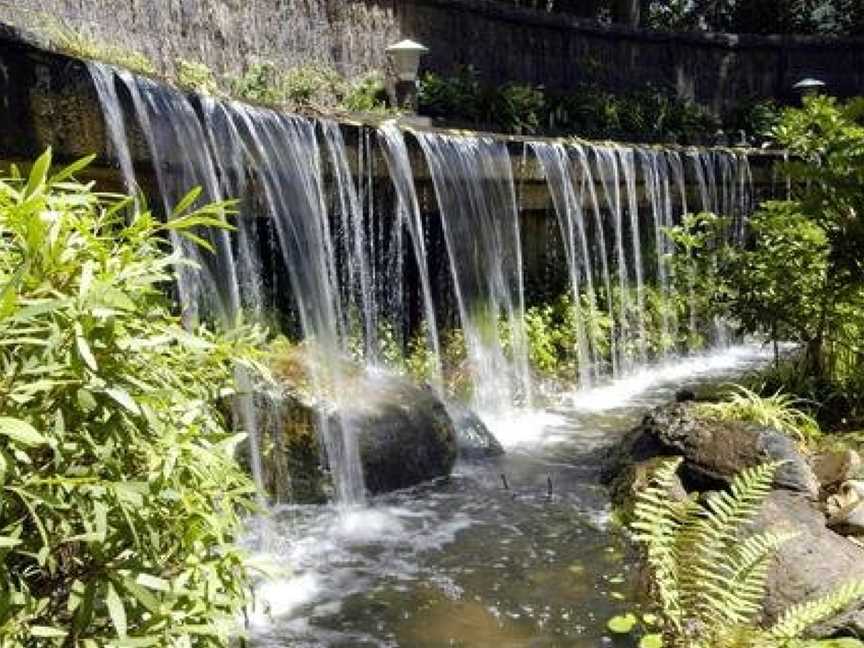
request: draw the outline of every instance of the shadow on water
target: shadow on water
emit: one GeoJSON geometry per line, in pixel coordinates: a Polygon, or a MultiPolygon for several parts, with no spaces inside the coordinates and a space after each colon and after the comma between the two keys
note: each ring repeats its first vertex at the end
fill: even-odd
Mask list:
{"type": "Polygon", "coordinates": [[[272,559],[292,572],[262,584],[257,591],[258,609],[252,620],[252,645],[260,648],[282,646],[489,647],[627,646],[626,640],[609,638],[605,621],[634,607],[636,587],[632,550],[623,532],[611,525],[607,495],[597,482],[601,450],[633,426],[648,408],[672,399],[677,387],[728,381],[765,362],[766,356],[760,349],[744,346],[716,356],[687,360],[626,378],[611,385],[573,395],[555,410],[521,415],[504,423],[489,422],[508,448],[507,455],[494,462],[457,465],[452,477],[374,499],[370,508],[341,512],[329,507],[289,506],[276,511],[274,523],[283,542],[272,559]]]}

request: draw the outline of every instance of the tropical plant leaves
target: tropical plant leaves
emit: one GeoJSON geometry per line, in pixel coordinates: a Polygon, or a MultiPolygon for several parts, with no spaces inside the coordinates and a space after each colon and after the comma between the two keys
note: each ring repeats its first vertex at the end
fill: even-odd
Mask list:
{"type": "MultiPolygon", "coordinates": [[[[81,648],[179,645],[226,646],[249,591],[242,553],[233,543],[242,526],[242,514],[254,507],[254,488],[229,451],[239,438],[226,428],[219,398],[235,392],[234,371],[237,360],[252,370],[262,333],[249,327],[223,335],[203,329],[186,331],[160,287],[173,279],[174,265],[189,262],[165,245],[168,229],[147,213],[128,214],[135,203],[124,197],[101,194],[73,179],[88,164],[86,158],[50,176],[50,153],[39,158],[27,178],[0,179],[0,377],[0,484],[3,488],[0,563],[6,576],[0,597],[0,645],[16,648],[33,645],[60,646],[73,635],[81,648]]],[[[222,203],[182,214],[180,227],[194,229],[203,238],[231,206],[222,203]]],[[[193,209],[194,196],[181,208],[193,209]]]]}
{"type": "Polygon", "coordinates": [[[19,419],[8,417],[0,417],[0,435],[4,436],[19,445],[27,447],[33,447],[47,444],[47,439],[41,434],[31,425],[19,419]]]}

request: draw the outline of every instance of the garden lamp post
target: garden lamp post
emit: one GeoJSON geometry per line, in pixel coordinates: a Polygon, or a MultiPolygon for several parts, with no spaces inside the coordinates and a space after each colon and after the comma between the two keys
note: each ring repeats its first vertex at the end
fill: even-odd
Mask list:
{"type": "Polygon", "coordinates": [[[395,67],[397,78],[395,89],[395,93],[398,106],[405,108],[411,113],[416,113],[417,107],[417,79],[420,61],[421,57],[429,51],[425,46],[407,39],[388,47],[386,51],[390,55],[395,67]]]}
{"type": "Polygon", "coordinates": [[[812,94],[816,94],[824,90],[826,83],[817,79],[808,77],[798,81],[793,85],[793,89],[800,94],[802,98],[812,94]]]}

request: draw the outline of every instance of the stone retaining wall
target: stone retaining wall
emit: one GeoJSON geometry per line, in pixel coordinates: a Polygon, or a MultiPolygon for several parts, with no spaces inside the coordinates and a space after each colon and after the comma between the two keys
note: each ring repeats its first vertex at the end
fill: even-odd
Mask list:
{"type": "Polygon", "coordinates": [[[488,80],[499,83],[513,80],[545,85],[548,89],[566,91],[581,81],[596,81],[614,92],[641,87],[647,82],[676,88],[681,96],[693,98],[720,111],[751,97],[793,99],[791,86],[803,76],[815,76],[827,82],[832,92],[845,97],[864,92],[864,40],[834,40],[806,37],[774,37],[715,34],[677,34],[641,31],[602,25],[485,0],[71,0],[0,0],[0,20],[43,31],[58,20],[104,43],[145,52],[162,70],[171,71],[177,58],[202,61],[218,72],[237,74],[252,60],[261,59],[288,66],[311,62],[333,65],[349,76],[386,65],[385,46],[403,37],[416,38],[432,48],[423,66],[446,74],[457,64],[473,64],[488,80]]]}

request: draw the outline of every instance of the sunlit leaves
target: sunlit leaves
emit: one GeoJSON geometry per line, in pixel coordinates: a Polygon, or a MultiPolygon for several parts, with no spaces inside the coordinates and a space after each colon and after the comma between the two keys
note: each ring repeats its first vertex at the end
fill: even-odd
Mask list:
{"type": "Polygon", "coordinates": [[[0,417],[0,436],[5,436],[15,444],[23,446],[37,446],[47,444],[46,438],[38,432],[29,424],[22,420],[8,417],[0,417]]]}
{"type": "Polygon", "coordinates": [[[72,636],[76,646],[226,646],[247,591],[242,556],[232,544],[244,510],[251,507],[253,488],[238,468],[231,452],[240,437],[226,429],[220,410],[221,395],[232,392],[234,366],[252,355],[260,334],[247,329],[222,335],[206,330],[184,331],[162,289],[182,259],[166,254],[168,230],[193,231],[224,224],[231,203],[195,207],[195,192],[179,206],[170,229],[144,210],[127,220],[131,199],[98,193],[72,179],[87,163],[86,159],[51,176],[50,154],[44,155],[25,178],[0,179],[0,488],[0,561],[5,587],[0,589],[0,643],[5,647],[64,646],[72,636]]]}

